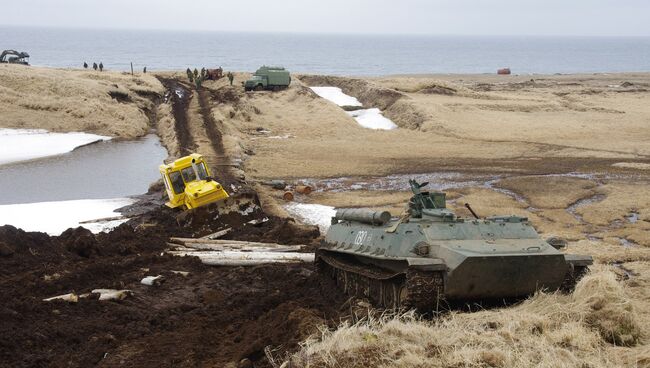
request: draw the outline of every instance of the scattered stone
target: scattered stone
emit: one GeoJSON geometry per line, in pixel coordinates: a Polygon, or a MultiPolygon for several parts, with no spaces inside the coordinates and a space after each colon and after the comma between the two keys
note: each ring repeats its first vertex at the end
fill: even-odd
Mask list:
{"type": "Polygon", "coordinates": [[[44,275],[43,278],[44,281],[50,281],[57,280],[62,277],[61,276],[59,273],[55,273],[51,275],[44,275]]]}
{"type": "Polygon", "coordinates": [[[145,277],[141,280],[141,284],[151,286],[158,286],[163,283],[166,279],[161,275],[157,275],[159,276],[149,276],[145,277]]]}
{"type": "Polygon", "coordinates": [[[241,359],[237,366],[239,368],[253,368],[253,363],[247,358],[241,359]]]}
{"type": "Polygon", "coordinates": [[[94,294],[99,294],[98,300],[102,301],[105,300],[122,300],[134,294],[131,290],[126,290],[104,289],[95,289],[91,291],[94,294]]]}
{"type": "Polygon", "coordinates": [[[52,301],[59,300],[66,301],[72,303],[77,303],[79,299],[79,297],[74,293],[67,293],[69,294],[65,294],[48,298],[42,300],[47,302],[52,301]]]}
{"type": "Polygon", "coordinates": [[[182,271],[172,270],[171,272],[174,274],[179,274],[185,277],[187,277],[189,274],[190,273],[186,271],[182,271]]]}

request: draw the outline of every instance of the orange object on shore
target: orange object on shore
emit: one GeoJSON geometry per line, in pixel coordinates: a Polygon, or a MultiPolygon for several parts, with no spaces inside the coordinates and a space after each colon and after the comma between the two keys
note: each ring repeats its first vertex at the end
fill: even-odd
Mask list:
{"type": "Polygon", "coordinates": [[[294,198],[294,196],[292,192],[290,191],[286,191],[283,195],[283,199],[286,201],[292,201],[294,198]]]}
{"type": "Polygon", "coordinates": [[[498,69],[497,74],[502,75],[510,75],[511,73],[511,72],[510,68],[501,68],[503,69],[498,69]]]}
{"type": "Polygon", "coordinates": [[[312,192],[312,188],[310,186],[306,185],[299,185],[295,187],[295,191],[298,193],[308,195],[312,192]]]}

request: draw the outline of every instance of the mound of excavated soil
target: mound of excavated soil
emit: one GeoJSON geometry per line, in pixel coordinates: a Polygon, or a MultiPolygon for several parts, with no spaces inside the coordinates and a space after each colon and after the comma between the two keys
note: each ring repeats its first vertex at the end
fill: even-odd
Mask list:
{"type": "MultiPolygon", "coordinates": [[[[110,233],[94,235],[83,228],[70,229],[57,238],[41,233],[28,233],[10,226],[0,227],[0,359],[1,366],[22,367],[81,367],[96,366],[157,367],[233,366],[246,357],[258,367],[269,367],[263,349],[270,345],[276,357],[298,349],[298,343],[315,331],[318,324],[338,324],[339,308],[345,300],[330,281],[317,276],[311,265],[270,265],[246,268],[207,267],[193,257],[175,257],[164,253],[169,235],[180,228],[165,211],[158,210],[149,214],[150,223],[137,225],[136,230],[125,223],[110,233]],[[83,294],[97,288],[128,289],[134,294],[123,300],[100,301],[95,298],[81,298],[76,304],[60,301],[44,302],[44,298],[70,293],[83,294]],[[158,286],[146,286],[140,283],[143,277],[162,275],[165,281],[158,286]],[[186,276],[176,271],[189,272],[186,276]]],[[[267,240],[288,243],[310,243],[319,233],[274,217],[257,225],[241,223],[230,236],[238,239],[267,240]]],[[[214,228],[226,226],[221,221],[215,221],[214,228]]]]}

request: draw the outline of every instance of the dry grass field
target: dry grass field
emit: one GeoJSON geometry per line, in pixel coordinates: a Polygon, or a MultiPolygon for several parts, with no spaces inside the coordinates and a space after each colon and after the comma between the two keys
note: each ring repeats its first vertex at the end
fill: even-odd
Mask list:
{"type": "Polygon", "coordinates": [[[650,367],[650,164],[650,74],[623,74],[522,76],[453,75],[352,78],[321,76],[295,76],[289,89],[277,92],[244,92],[240,84],[249,75],[237,72],[232,88],[225,79],[205,82],[202,93],[194,92],[181,73],[164,73],[159,78],[182,82],[186,141],[180,139],[170,103],[153,104],[151,96],[165,94],[165,87],[152,75],[132,77],[123,73],[49,69],[0,65],[0,111],[3,127],[40,128],[56,131],[82,131],[130,138],[146,133],[153,121],[172,157],[190,148],[206,155],[214,168],[228,167],[257,188],[267,211],[284,216],[282,192],[255,183],[273,179],[314,183],[314,194],[296,197],[298,201],[337,207],[364,207],[387,209],[397,216],[410,196],[403,183],[414,175],[446,190],[451,208],[460,216],[470,217],[463,204],[468,203],[482,216],[513,214],[528,217],[543,237],[560,236],[569,240],[568,252],[594,255],[596,264],[571,295],[539,293],[517,305],[468,313],[455,311],[434,320],[423,320],[411,314],[376,315],[313,335],[298,352],[286,359],[294,367],[650,367]],[[337,86],[369,107],[377,107],[400,128],[381,132],[360,127],[343,109],[313,93],[308,86],[337,86]]]}
{"type": "Polygon", "coordinates": [[[151,126],[150,121],[155,111],[155,104],[151,100],[163,95],[164,89],[153,75],[138,75],[134,77],[127,73],[107,71],[56,69],[7,64],[0,64],[0,114],[3,118],[0,127],[7,128],[36,128],[59,132],[80,131],[115,137],[132,138],[146,134],[151,126]]]}

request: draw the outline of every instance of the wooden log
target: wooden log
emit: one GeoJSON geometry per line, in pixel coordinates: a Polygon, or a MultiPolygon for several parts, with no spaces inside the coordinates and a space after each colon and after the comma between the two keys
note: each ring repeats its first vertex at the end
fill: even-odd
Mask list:
{"type": "Polygon", "coordinates": [[[232,251],[212,252],[198,251],[192,252],[172,251],[169,253],[179,256],[196,256],[200,258],[203,263],[208,265],[229,266],[244,266],[274,263],[310,263],[314,261],[314,253],[278,252],[248,252],[232,251]]]}
{"type": "Polygon", "coordinates": [[[79,224],[84,224],[95,223],[112,221],[119,220],[128,219],[128,217],[122,216],[115,216],[113,217],[109,217],[101,218],[90,220],[80,221],[79,224]]]}
{"type": "Polygon", "coordinates": [[[264,247],[262,246],[245,246],[238,244],[217,244],[189,243],[182,247],[176,245],[175,248],[182,248],[189,249],[189,251],[197,250],[216,251],[220,251],[235,250],[249,252],[296,252],[301,250],[303,246],[301,245],[279,246],[264,247]]]}
{"type": "Polygon", "coordinates": [[[202,237],[202,239],[210,239],[212,240],[217,239],[225,235],[231,231],[233,229],[229,228],[225,228],[227,229],[221,230],[216,232],[202,237]]]}
{"type": "Polygon", "coordinates": [[[229,240],[217,239],[191,238],[187,238],[171,237],[169,241],[173,243],[181,245],[196,244],[210,244],[214,245],[225,244],[233,246],[237,245],[244,246],[248,246],[255,247],[253,246],[273,248],[274,247],[286,247],[286,245],[276,244],[278,243],[273,243],[253,242],[247,241],[229,240]]]}

